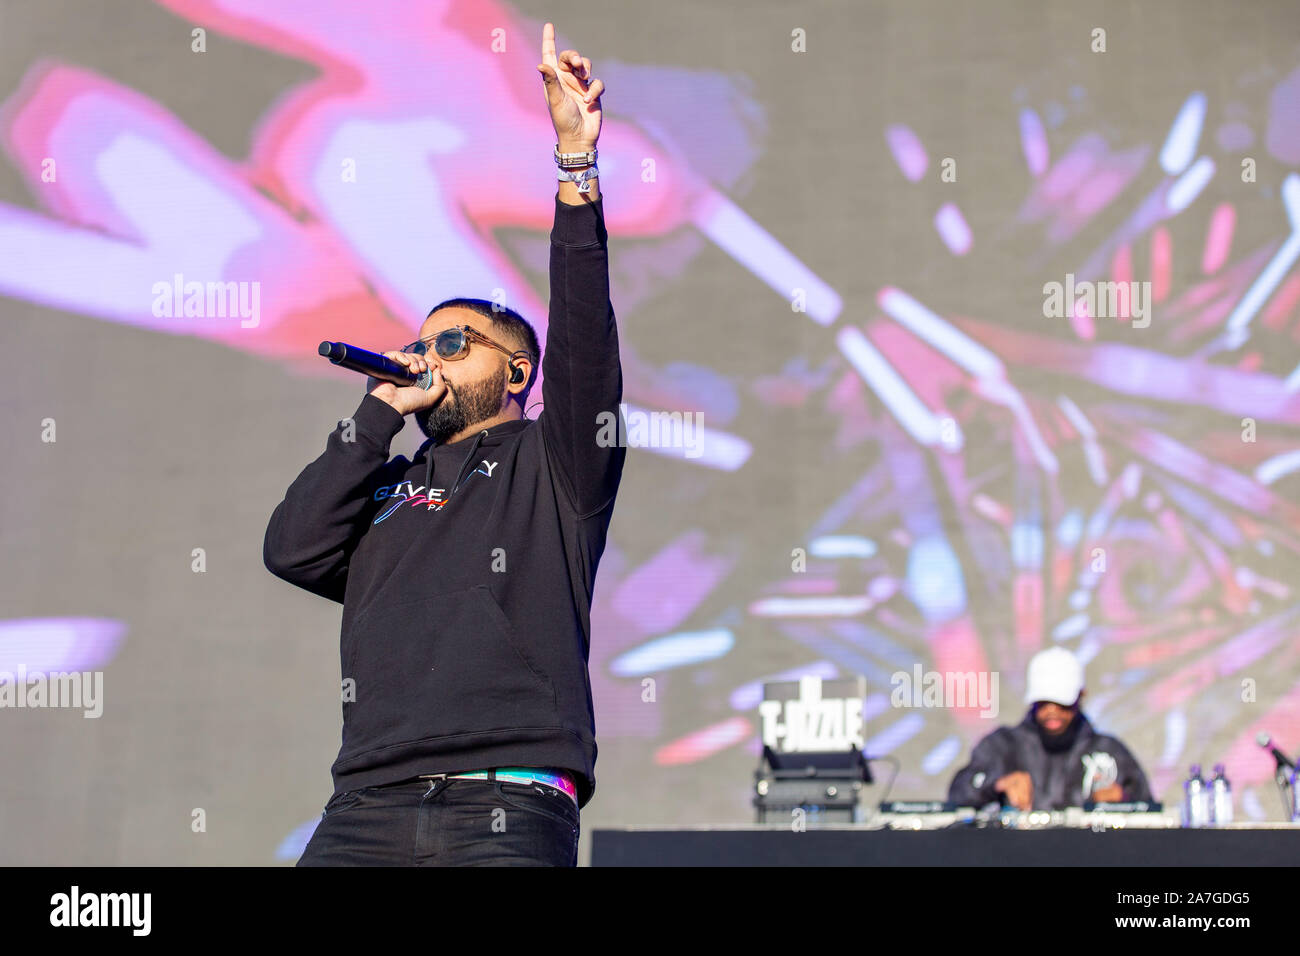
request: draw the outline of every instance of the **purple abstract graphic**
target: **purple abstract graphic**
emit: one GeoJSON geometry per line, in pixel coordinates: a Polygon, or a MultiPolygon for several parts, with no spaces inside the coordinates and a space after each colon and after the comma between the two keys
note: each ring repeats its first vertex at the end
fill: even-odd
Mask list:
{"type": "MultiPolygon", "coordinates": [[[[758,702],[764,680],[864,675],[867,751],[875,757],[906,749],[897,795],[938,798],[975,739],[1018,718],[1025,664],[1044,645],[1066,645],[1088,665],[1088,717],[1139,752],[1155,793],[1166,795],[1202,746],[1229,766],[1247,814],[1257,816],[1274,768],[1253,737],[1300,730],[1300,195],[1300,61],[1178,91],[1177,107],[1141,103],[1142,129],[1114,126],[1076,63],[1008,88],[976,135],[1014,161],[996,215],[968,183],[970,165],[922,116],[872,113],[869,148],[890,178],[870,189],[916,201],[914,218],[865,223],[833,241],[876,253],[920,236],[934,269],[928,284],[878,254],[865,295],[834,287],[804,251],[793,214],[778,224],[747,178],[783,145],[756,85],[739,72],[601,60],[609,97],[599,149],[628,412],[700,416],[694,447],[634,447],[594,592],[590,662],[601,752],[633,754],[652,790],[682,767],[714,782],[759,752],[758,702]],[[919,665],[932,671],[1000,673],[1003,709],[995,722],[969,708],[903,710],[890,705],[891,676],[919,665]],[[661,303],[697,272],[761,294],[772,315],[661,303]],[[713,345],[721,334],[764,361],[741,366],[713,345]]],[[[247,155],[230,159],[152,95],[76,63],[44,59],[0,103],[0,141],[37,208],[0,204],[0,295],[120,326],[155,343],[190,336],[246,362],[356,384],[315,354],[321,338],[384,350],[408,342],[430,305],[455,294],[500,300],[531,319],[545,345],[547,237],[556,182],[546,154],[553,139],[535,79],[535,24],[506,2],[405,1],[382,7],[334,0],[157,0],[169,16],[313,72],[278,94],[247,132],[247,155]]],[[[131,623],[58,607],[0,624],[0,670],[93,669],[112,660],[131,623]]],[[[291,832],[274,856],[295,859],[315,825],[311,820],[291,832]]]]}
{"type": "MultiPolygon", "coordinates": [[[[1300,452],[1300,275],[1300,178],[1294,141],[1278,131],[1300,128],[1300,69],[1255,93],[1268,99],[1261,130],[1226,118],[1242,114],[1193,91],[1157,141],[1124,143],[1070,124],[1060,104],[1019,106],[1025,198],[990,235],[972,227],[954,202],[935,210],[938,242],[954,257],[977,257],[992,246],[1024,247],[1023,272],[995,280],[1036,290],[1046,283],[1150,283],[1145,319],[1136,300],[1105,316],[1086,296],[1070,294],[1060,319],[1044,318],[1043,300],[1031,300],[1022,316],[985,315],[974,300],[963,313],[942,314],[900,287],[880,289],[875,315],[846,316],[831,333],[843,361],[839,369],[791,367],[761,400],[840,419],[833,456],[844,490],[805,533],[807,567],[763,585],[751,601],[685,619],[678,635],[654,627],[642,643],[629,640],[646,616],[631,612],[627,591],[643,569],[630,568],[598,597],[597,623],[630,644],[599,660],[605,669],[662,648],[663,664],[644,666],[675,689],[693,648],[699,674],[714,673],[720,625],[736,653],[780,638],[803,650],[810,664],[781,674],[864,674],[882,693],[868,700],[868,753],[885,754],[906,743],[923,748],[922,765],[905,769],[900,786],[926,797],[943,793],[966,745],[992,728],[974,709],[902,713],[886,705],[891,675],[919,661],[940,672],[997,670],[1007,680],[1003,700],[1017,701],[1029,656],[1049,642],[1073,648],[1095,673],[1088,713],[1112,732],[1135,739],[1155,727],[1147,769],[1158,792],[1182,772],[1189,720],[1218,734],[1224,758],[1245,787],[1270,781],[1273,767],[1252,741],[1260,728],[1294,728],[1300,713],[1300,687],[1292,683],[1246,712],[1241,705],[1243,683],[1294,671],[1299,661],[1300,452]],[[1237,202],[1213,199],[1217,178],[1240,176],[1236,148],[1267,141],[1274,187],[1250,184],[1240,195],[1265,238],[1236,236],[1237,202]],[[1073,274],[1052,275],[1047,264],[1065,261],[1073,274]],[[1173,230],[1196,241],[1175,248],[1173,230]]],[[[756,751],[756,723],[738,735],[733,722],[753,714],[756,683],[722,688],[737,713],[664,739],[656,755],[661,766],[708,761],[729,745],[756,751]]],[[[930,164],[924,142],[904,123],[892,124],[882,137],[904,183],[921,180],[930,164]]],[[[663,552],[651,560],[660,593],[688,593],[702,575],[684,561],[675,580],[663,552]]],[[[727,540],[713,541],[715,553],[729,554],[727,540]]]]}

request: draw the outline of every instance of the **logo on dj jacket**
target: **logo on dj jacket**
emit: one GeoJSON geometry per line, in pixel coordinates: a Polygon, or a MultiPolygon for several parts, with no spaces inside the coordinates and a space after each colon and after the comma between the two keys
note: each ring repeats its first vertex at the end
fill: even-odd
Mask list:
{"type": "MultiPolygon", "coordinates": [[[[387,503],[376,516],[373,523],[377,524],[393,514],[396,509],[404,504],[413,507],[424,505],[429,511],[441,511],[450,499],[450,489],[434,487],[426,489],[425,485],[415,486],[411,481],[407,480],[391,485],[380,486],[373,494],[374,501],[387,503]]],[[[484,475],[490,479],[499,462],[481,460],[480,465],[461,482],[458,491],[463,491],[464,487],[474,475],[484,475]]]]}
{"type": "Polygon", "coordinates": [[[1086,800],[1096,791],[1104,789],[1117,782],[1118,772],[1117,762],[1113,755],[1106,752],[1096,752],[1083,755],[1082,760],[1084,772],[1082,792],[1086,800]]]}

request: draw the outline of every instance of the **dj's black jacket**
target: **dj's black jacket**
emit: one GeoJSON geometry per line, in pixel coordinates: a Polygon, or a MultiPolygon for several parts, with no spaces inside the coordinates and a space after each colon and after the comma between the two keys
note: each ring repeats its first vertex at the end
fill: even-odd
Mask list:
{"type": "Polygon", "coordinates": [[[1098,733],[1081,711],[1073,718],[1081,723],[1072,747],[1059,753],[1049,753],[1042,744],[1031,709],[1017,726],[1000,728],[987,735],[975,746],[969,763],[959,771],[951,782],[948,801],[957,805],[979,808],[994,802],[1005,802],[1005,798],[994,789],[997,779],[1014,771],[1028,771],[1033,783],[1033,810],[1056,810],[1081,806],[1092,799],[1091,792],[1116,781],[1122,786],[1124,801],[1153,801],[1148,782],[1138,762],[1117,738],[1098,733]]]}

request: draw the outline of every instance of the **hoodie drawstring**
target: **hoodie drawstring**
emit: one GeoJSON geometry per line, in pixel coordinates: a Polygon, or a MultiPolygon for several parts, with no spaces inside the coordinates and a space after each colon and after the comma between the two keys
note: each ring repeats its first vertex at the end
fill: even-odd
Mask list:
{"type": "Polygon", "coordinates": [[[431,484],[433,468],[433,457],[435,446],[431,441],[427,450],[426,472],[424,484],[427,499],[431,488],[431,484]]]}
{"type": "Polygon", "coordinates": [[[482,440],[487,436],[488,432],[485,428],[477,436],[465,460],[462,464],[458,472],[457,477],[450,494],[454,494],[458,487],[462,477],[466,465],[470,464],[482,440]]]}
{"type": "MultiPolygon", "coordinates": [[[[453,487],[448,495],[448,499],[458,488],[466,465],[470,463],[483,439],[489,434],[485,428],[477,436],[459,470],[453,487]]],[[[431,444],[427,453],[425,482],[426,496],[430,494],[432,478],[435,446],[431,444]]]]}

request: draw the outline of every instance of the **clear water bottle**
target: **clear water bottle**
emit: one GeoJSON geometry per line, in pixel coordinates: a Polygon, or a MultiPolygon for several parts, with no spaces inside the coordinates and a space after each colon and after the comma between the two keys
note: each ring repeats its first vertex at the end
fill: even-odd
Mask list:
{"type": "Polygon", "coordinates": [[[1201,765],[1191,765],[1189,777],[1184,784],[1183,823],[1184,827],[1197,828],[1205,827],[1208,823],[1210,814],[1209,791],[1201,775],[1201,765]]]}
{"type": "Polygon", "coordinates": [[[1216,764],[1214,768],[1215,775],[1210,784],[1210,822],[1216,826],[1233,822],[1233,807],[1231,786],[1225,775],[1225,769],[1223,764],[1216,764]]]}

